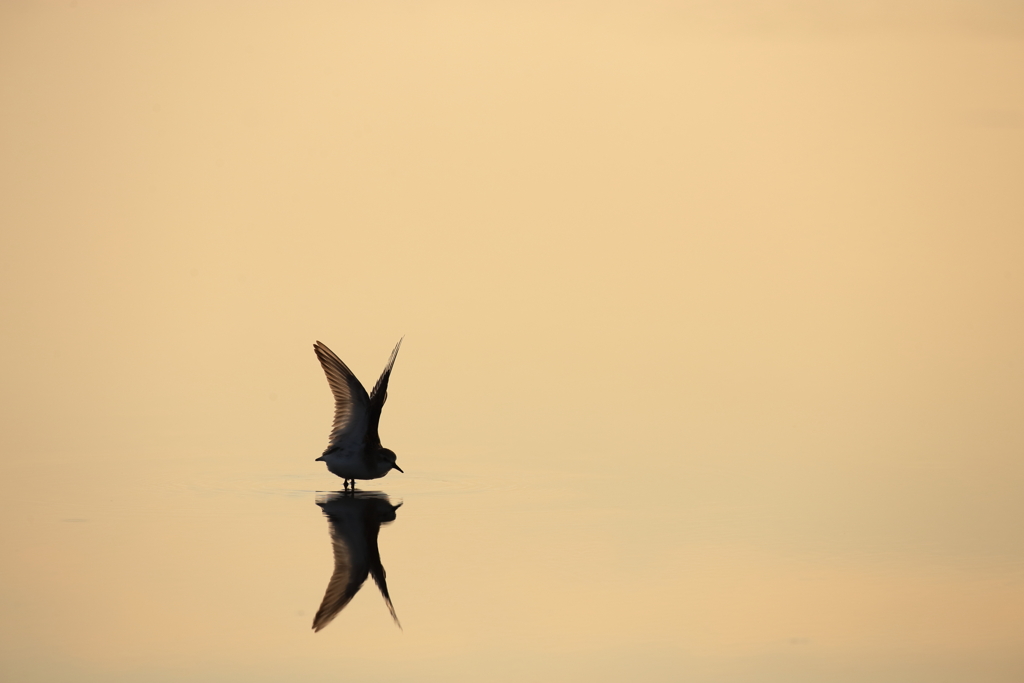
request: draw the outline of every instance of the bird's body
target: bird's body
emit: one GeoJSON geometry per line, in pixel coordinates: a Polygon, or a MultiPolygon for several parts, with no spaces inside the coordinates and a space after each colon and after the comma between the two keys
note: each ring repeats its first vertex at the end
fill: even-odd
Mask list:
{"type": "Polygon", "coordinates": [[[345,479],[376,479],[385,476],[394,465],[381,458],[367,458],[365,454],[357,449],[344,450],[338,449],[326,452],[318,459],[325,462],[329,471],[336,475],[345,479]]]}
{"type": "Polygon", "coordinates": [[[383,477],[392,469],[402,470],[397,466],[395,453],[381,445],[378,428],[381,411],[386,400],[389,378],[402,341],[397,344],[381,376],[369,395],[345,363],[325,345],[318,341],[313,348],[323,368],[335,400],[335,415],[328,447],[317,460],[325,462],[330,472],[346,480],[345,485],[354,487],[354,479],[375,479],[383,477]]]}

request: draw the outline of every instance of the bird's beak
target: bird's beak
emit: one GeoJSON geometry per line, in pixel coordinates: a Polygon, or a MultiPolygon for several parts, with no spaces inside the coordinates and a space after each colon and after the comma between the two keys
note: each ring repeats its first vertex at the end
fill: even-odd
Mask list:
{"type": "Polygon", "coordinates": [[[393,464],[392,467],[402,473],[404,473],[404,472],[397,464],[393,464]]]}

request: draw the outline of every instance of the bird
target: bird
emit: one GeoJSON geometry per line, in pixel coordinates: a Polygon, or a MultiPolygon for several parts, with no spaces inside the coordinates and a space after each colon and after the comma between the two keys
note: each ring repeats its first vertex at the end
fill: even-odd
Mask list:
{"type": "Polygon", "coordinates": [[[397,464],[397,456],[393,451],[382,446],[378,431],[381,412],[387,397],[388,383],[402,340],[395,347],[383,372],[369,395],[363,386],[342,360],[321,341],[314,343],[314,350],[322,366],[335,400],[335,413],[328,447],[316,461],[324,461],[330,472],[344,479],[344,488],[355,489],[355,479],[375,479],[383,477],[393,469],[405,473],[397,464]]]}
{"type": "Polygon", "coordinates": [[[334,569],[320,606],[313,620],[312,629],[319,631],[332,621],[352,599],[370,574],[375,581],[396,624],[401,628],[387,588],[385,571],[381,563],[378,541],[380,527],[396,519],[396,511],[402,504],[392,505],[385,493],[344,491],[329,494],[317,503],[329,521],[334,559],[334,569]]]}

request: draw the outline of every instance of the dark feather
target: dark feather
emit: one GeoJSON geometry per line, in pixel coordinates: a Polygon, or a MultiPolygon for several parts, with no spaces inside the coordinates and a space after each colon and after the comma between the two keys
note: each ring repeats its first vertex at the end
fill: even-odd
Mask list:
{"type": "Polygon", "coordinates": [[[365,389],[346,364],[323,343],[318,341],[314,345],[314,349],[324,371],[335,400],[335,413],[328,450],[343,436],[351,434],[365,438],[370,401],[365,389]]]}
{"type": "Polygon", "coordinates": [[[379,434],[379,422],[382,410],[387,398],[387,390],[390,376],[402,342],[401,338],[393,351],[385,368],[370,394],[368,410],[368,426],[366,434],[366,445],[380,447],[381,445],[379,434]]]}

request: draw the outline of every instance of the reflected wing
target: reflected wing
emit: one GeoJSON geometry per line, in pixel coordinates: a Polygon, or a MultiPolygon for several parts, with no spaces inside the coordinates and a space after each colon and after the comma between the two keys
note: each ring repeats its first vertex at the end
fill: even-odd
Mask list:
{"type": "Polygon", "coordinates": [[[387,391],[389,379],[402,342],[401,338],[393,351],[385,368],[370,394],[368,414],[368,430],[366,436],[367,443],[373,445],[381,445],[378,431],[380,415],[387,398],[387,391]]]}
{"type": "Polygon", "coordinates": [[[312,627],[315,631],[319,631],[329,624],[351,600],[358,591],[366,578],[366,572],[354,571],[353,555],[349,546],[341,534],[336,531],[332,524],[331,532],[334,560],[334,570],[323,599],[314,619],[312,627]]]}
{"type": "Polygon", "coordinates": [[[330,446],[336,445],[339,439],[346,436],[352,436],[356,442],[360,442],[366,433],[370,401],[364,388],[345,363],[324,344],[318,341],[314,345],[315,352],[323,368],[335,400],[335,415],[330,438],[330,446]]]}
{"type": "Polygon", "coordinates": [[[401,628],[401,625],[398,619],[390,597],[386,582],[386,573],[381,563],[378,555],[375,562],[371,565],[371,574],[381,593],[384,599],[392,617],[395,623],[401,628]]]}

